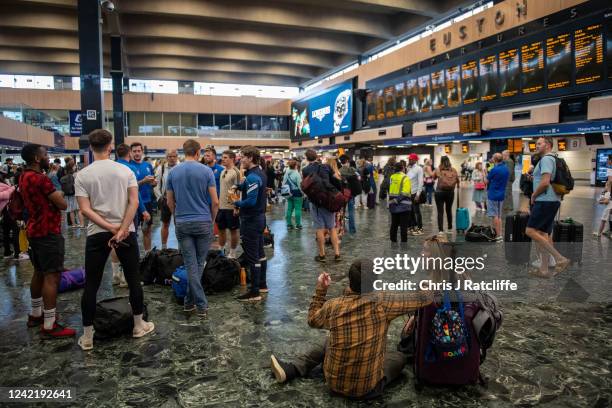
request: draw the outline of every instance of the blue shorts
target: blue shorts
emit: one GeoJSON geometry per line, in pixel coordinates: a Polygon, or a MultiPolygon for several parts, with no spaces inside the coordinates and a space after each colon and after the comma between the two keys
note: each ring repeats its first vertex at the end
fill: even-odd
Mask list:
{"type": "Polygon", "coordinates": [[[487,216],[501,218],[503,209],[503,201],[489,200],[487,200],[487,216]]]}
{"type": "Polygon", "coordinates": [[[554,222],[555,217],[560,207],[560,201],[536,201],[532,207],[531,206],[530,214],[527,226],[546,233],[551,234],[553,230],[554,222]]]}
{"type": "Polygon", "coordinates": [[[335,228],[336,220],[335,214],[324,208],[317,207],[312,203],[310,203],[310,211],[313,222],[316,229],[330,229],[335,228]]]}

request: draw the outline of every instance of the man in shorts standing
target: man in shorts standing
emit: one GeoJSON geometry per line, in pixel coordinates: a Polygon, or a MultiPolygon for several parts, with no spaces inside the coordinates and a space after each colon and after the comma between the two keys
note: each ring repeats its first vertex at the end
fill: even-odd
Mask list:
{"type": "Polygon", "coordinates": [[[507,183],[510,176],[509,171],[500,153],[494,153],[493,158],[494,166],[486,176],[487,188],[487,214],[492,220],[492,226],[495,232],[497,242],[503,242],[503,238],[501,224],[501,219],[506,190],[507,183]]]}
{"type": "Polygon", "coordinates": [[[43,172],[49,168],[49,160],[46,148],[36,144],[27,144],[22,148],[21,155],[26,164],[25,168],[19,180],[19,187],[28,216],[26,231],[30,247],[30,257],[34,270],[30,287],[32,311],[28,318],[27,327],[35,327],[42,324],[41,335],[46,338],[61,338],[75,336],[75,330],[58,323],[56,319],[56,307],[57,289],[59,285],[61,274],[64,270],[64,239],[61,233],[61,211],[67,208],[62,192],[56,190],[52,182],[43,172]]]}
{"type": "Polygon", "coordinates": [[[220,209],[216,218],[216,222],[219,230],[219,247],[223,250],[226,244],[227,238],[227,230],[230,230],[230,247],[228,257],[232,258],[236,258],[236,250],[239,240],[240,219],[231,199],[229,191],[240,183],[241,176],[240,172],[235,165],[235,153],[230,150],[225,150],[222,155],[222,163],[225,169],[221,172],[219,197],[220,209]]]}
{"type": "Polygon", "coordinates": [[[530,271],[532,275],[544,278],[550,278],[566,269],[569,264],[570,260],[562,256],[553,245],[552,236],[554,221],[556,215],[560,207],[560,198],[553,189],[551,181],[555,179],[556,165],[556,158],[552,154],[553,140],[549,137],[540,137],[537,141],[536,148],[541,158],[535,168],[533,174],[533,192],[530,202],[531,206],[530,215],[525,233],[536,243],[536,247],[542,261],[539,269],[530,271]],[[548,270],[550,255],[554,257],[556,265],[553,273],[548,270]]]}

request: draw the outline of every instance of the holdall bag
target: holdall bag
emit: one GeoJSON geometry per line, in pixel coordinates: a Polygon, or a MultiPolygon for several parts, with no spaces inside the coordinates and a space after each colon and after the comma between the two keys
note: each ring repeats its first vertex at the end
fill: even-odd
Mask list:
{"type": "Polygon", "coordinates": [[[184,303],[184,299],[187,293],[188,283],[187,271],[184,266],[180,266],[175,271],[172,276],[172,286],[174,297],[178,304],[183,305],[184,303]]]}
{"type": "Polygon", "coordinates": [[[57,292],[62,293],[83,288],[85,285],[85,269],[82,267],[74,269],[65,271],[61,273],[59,286],[57,292]]]}
{"type": "Polygon", "coordinates": [[[149,285],[155,283],[156,273],[156,258],[159,252],[156,248],[152,248],[145,256],[140,262],[139,267],[139,273],[141,281],[144,285],[149,285]]]}
{"type": "Polygon", "coordinates": [[[236,260],[224,256],[221,251],[217,251],[213,250],[208,252],[206,265],[203,272],[202,279],[202,285],[206,293],[217,293],[230,291],[239,283],[240,271],[240,263],[236,260]]]}
{"type": "Polygon", "coordinates": [[[489,226],[485,226],[477,225],[473,224],[465,233],[465,240],[469,242],[491,242],[495,241],[495,237],[496,235],[493,229],[489,226]]]}
{"type": "Polygon", "coordinates": [[[529,218],[529,214],[524,212],[517,211],[516,213],[507,215],[505,220],[504,241],[505,260],[510,264],[517,265],[530,263],[531,240],[526,234],[526,228],[529,218]]]}
{"type": "MultiPolygon", "coordinates": [[[[124,335],[131,335],[134,326],[132,309],[128,297],[114,297],[116,298],[106,299],[98,302],[96,306],[96,315],[93,323],[94,329],[94,339],[99,340],[120,337],[124,335]]],[[[143,320],[147,321],[148,317],[147,307],[143,304],[143,320]]]]}
{"type": "Polygon", "coordinates": [[[565,220],[555,221],[553,229],[553,240],[555,248],[565,257],[569,258],[572,262],[582,264],[582,259],[583,245],[584,229],[583,224],[576,221],[570,218],[566,218],[565,220]]]}
{"type": "Polygon", "coordinates": [[[156,270],[155,281],[156,284],[168,285],[172,285],[172,275],[176,270],[176,269],[184,264],[182,254],[176,249],[169,248],[160,250],[157,255],[155,265],[156,270]]]}

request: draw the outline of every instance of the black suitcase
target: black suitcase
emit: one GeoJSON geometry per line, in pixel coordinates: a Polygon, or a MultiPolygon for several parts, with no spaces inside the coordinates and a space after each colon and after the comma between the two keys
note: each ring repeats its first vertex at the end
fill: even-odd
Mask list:
{"type": "Polygon", "coordinates": [[[570,259],[572,262],[582,264],[582,258],[584,232],[583,224],[569,218],[561,221],[555,221],[553,232],[553,240],[555,248],[564,256],[570,259]]]}
{"type": "Polygon", "coordinates": [[[513,214],[507,215],[505,220],[504,241],[505,258],[508,263],[515,265],[526,264],[530,262],[531,239],[525,234],[527,223],[529,218],[529,214],[524,212],[516,212],[513,214]]]}

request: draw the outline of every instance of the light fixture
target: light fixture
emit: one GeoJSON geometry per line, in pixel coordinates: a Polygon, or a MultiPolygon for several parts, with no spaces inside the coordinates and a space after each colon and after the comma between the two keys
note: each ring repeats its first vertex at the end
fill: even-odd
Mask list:
{"type": "Polygon", "coordinates": [[[457,140],[456,140],[451,143],[455,144],[459,144],[461,142],[457,140]]]}
{"type": "Polygon", "coordinates": [[[434,146],[434,147],[439,145],[435,143],[429,143],[425,145],[428,146],[434,146]]]}
{"type": "Polygon", "coordinates": [[[479,144],[483,142],[481,141],[476,140],[472,141],[469,141],[470,144],[479,144]]]}
{"type": "Polygon", "coordinates": [[[533,139],[531,138],[524,137],[522,138],[521,139],[521,140],[526,141],[530,141],[533,139]]]}

